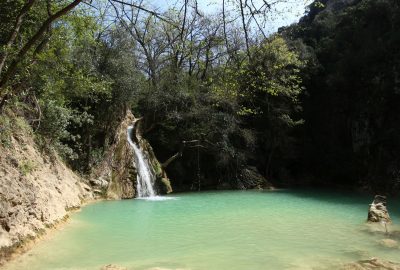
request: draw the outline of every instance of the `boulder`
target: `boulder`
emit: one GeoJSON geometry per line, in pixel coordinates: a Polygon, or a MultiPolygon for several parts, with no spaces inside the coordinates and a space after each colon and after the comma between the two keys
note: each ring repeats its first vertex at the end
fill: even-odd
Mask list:
{"type": "Polygon", "coordinates": [[[386,203],[386,196],[376,195],[374,199],[374,200],[370,206],[368,213],[368,222],[378,222],[391,223],[391,219],[387,210],[386,203]]]}

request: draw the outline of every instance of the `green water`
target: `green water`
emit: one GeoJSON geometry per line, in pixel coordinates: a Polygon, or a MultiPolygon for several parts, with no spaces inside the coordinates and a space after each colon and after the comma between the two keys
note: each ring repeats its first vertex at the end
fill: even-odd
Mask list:
{"type": "MultiPolygon", "coordinates": [[[[381,247],[378,243],[379,239],[388,238],[382,233],[369,234],[364,223],[371,198],[348,194],[315,191],[239,192],[211,192],[174,195],[175,199],[160,201],[133,200],[102,202],[90,205],[72,216],[71,221],[47,240],[39,243],[36,247],[13,262],[7,269],[65,269],[98,269],[107,264],[115,264],[132,269],[150,269],[158,267],[162,269],[230,269],[323,269],[339,263],[369,258],[373,256],[400,262],[400,250],[381,247]]],[[[400,207],[391,202],[393,222],[400,223],[400,218],[395,212],[399,213],[400,207]]]]}

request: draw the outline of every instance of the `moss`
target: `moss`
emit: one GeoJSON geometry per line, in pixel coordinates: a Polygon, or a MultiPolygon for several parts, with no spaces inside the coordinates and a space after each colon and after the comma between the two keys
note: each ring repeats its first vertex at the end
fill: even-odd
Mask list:
{"type": "Polygon", "coordinates": [[[155,164],[153,166],[155,173],[157,177],[161,177],[162,175],[162,170],[163,172],[161,165],[158,161],[154,162],[155,164]]]}
{"type": "Polygon", "coordinates": [[[168,194],[173,192],[173,190],[171,186],[170,180],[167,178],[161,178],[161,182],[163,183],[165,188],[166,188],[166,193],[168,194]]]}

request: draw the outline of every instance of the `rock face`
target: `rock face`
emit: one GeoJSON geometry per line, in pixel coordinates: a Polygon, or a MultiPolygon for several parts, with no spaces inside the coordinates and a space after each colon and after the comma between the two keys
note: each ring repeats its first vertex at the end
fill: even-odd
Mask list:
{"type": "Polygon", "coordinates": [[[127,199],[135,197],[136,169],[134,165],[134,157],[127,140],[127,128],[136,120],[132,113],[128,112],[124,120],[120,124],[116,131],[114,142],[106,154],[105,157],[99,166],[95,169],[90,181],[97,195],[111,199],[127,199]]]}
{"type": "Polygon", "coordinates": [[[360,261],[355,263],[351,263],[346,265],[339,269],[346,270],[400,270],[400,264],[395,263],[387,261],[385,261],[375,258],[371,258],[373,259],[360,261]]]}
{"type": "Polygon", "coordinates": [[[261,175],[256,167],[249,166],[242,169],[239,174],[239,179],[238,184],[240,189],[273,189],[273,186],[267,181],[265,177],[261,175]]]}
{"type": "Polygon", "coordinates": [[[172,192],[169,182],[163,181],[161,165],[156,158],[150,144],[141,136],[140,123],[140,119],[136,119],[130,111],[127,111],[126,116],[117,129],[114,142],[106,154],[104,159],[98,167],[94,170],[90,181],[93,186],[95,191],[99,196],[103,196],[109,199],[127,199],[134,198],[136,193],[135,190],[137,178],[137,172],[134,154],[128,140],[127,130],[129,126],[135,125],[136,139],[147,158],[150,162],[151,169],[156,177],[156,181],[158,185],[163,193],[172,192]]]}
{"type": "Polygon", "coordinates": [[[227,181],[222,181],[215,187],[219,190],[234,190],[239,189],[243,190],[252,189],[267,189],[271,190],[274,189],[273,185],[260,173],[256,167],[250,166],[246,166],[239,171],[236,181],[226,182],[227,181]]]}
{"type": "Polygon", "coordinates": [[[381,222],[390,223],[391,221],[386,205],[386,196],[376,195],[374,199],[374,200],[370,206],[368,214],[368,222],[381,222]]]}
{"type": "Polygon", "coordinates": [[[28,126],[23,130],[14,130],[8,146],[0,145],[0,259],[26,239],[34,237],[46,228],[63,219],[70,209],[79,208],[83,200],[91,199],[91,188],[79,177],[66,167],[55,153],[47,154],[40,152],[33,140],[30,128],[28,126]]]}
{"type": "Polygon", "coordinates": [[[148,141],[142,137],[142,121],[139,121],[136,126],[136,137],[142,150],[146,157],[149,162],[152,173],[156,178],[156,188],[159,193],[164,194],[168,194],[173,192],[173,190],[169,179],[165,171],[160,163],[156,157],[152,148],[148,141]]]}

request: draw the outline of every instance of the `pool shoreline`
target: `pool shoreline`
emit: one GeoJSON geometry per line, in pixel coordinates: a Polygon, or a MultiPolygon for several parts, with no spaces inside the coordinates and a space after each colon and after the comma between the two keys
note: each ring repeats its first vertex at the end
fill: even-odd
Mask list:
{"type": "Polygon", "coordinates": [[[26,237],[17,243],[11,246],[0,249],[0,269],[5,268],[9,264],[16,260],[23,255],[31,250],[37,245],[43,241],[49,240],[54,233],[58,232],[64,228],[70,221],[72,215],[83,210],[82,209],[86,206],[108,200],[100,198],[83,201],[82,204],[77,208],[73,208],[69,209],[64,217],[56,221],[52,224],[48,226],[44,229],[37,231],[35,236],[30,236],[26,237]]]}

